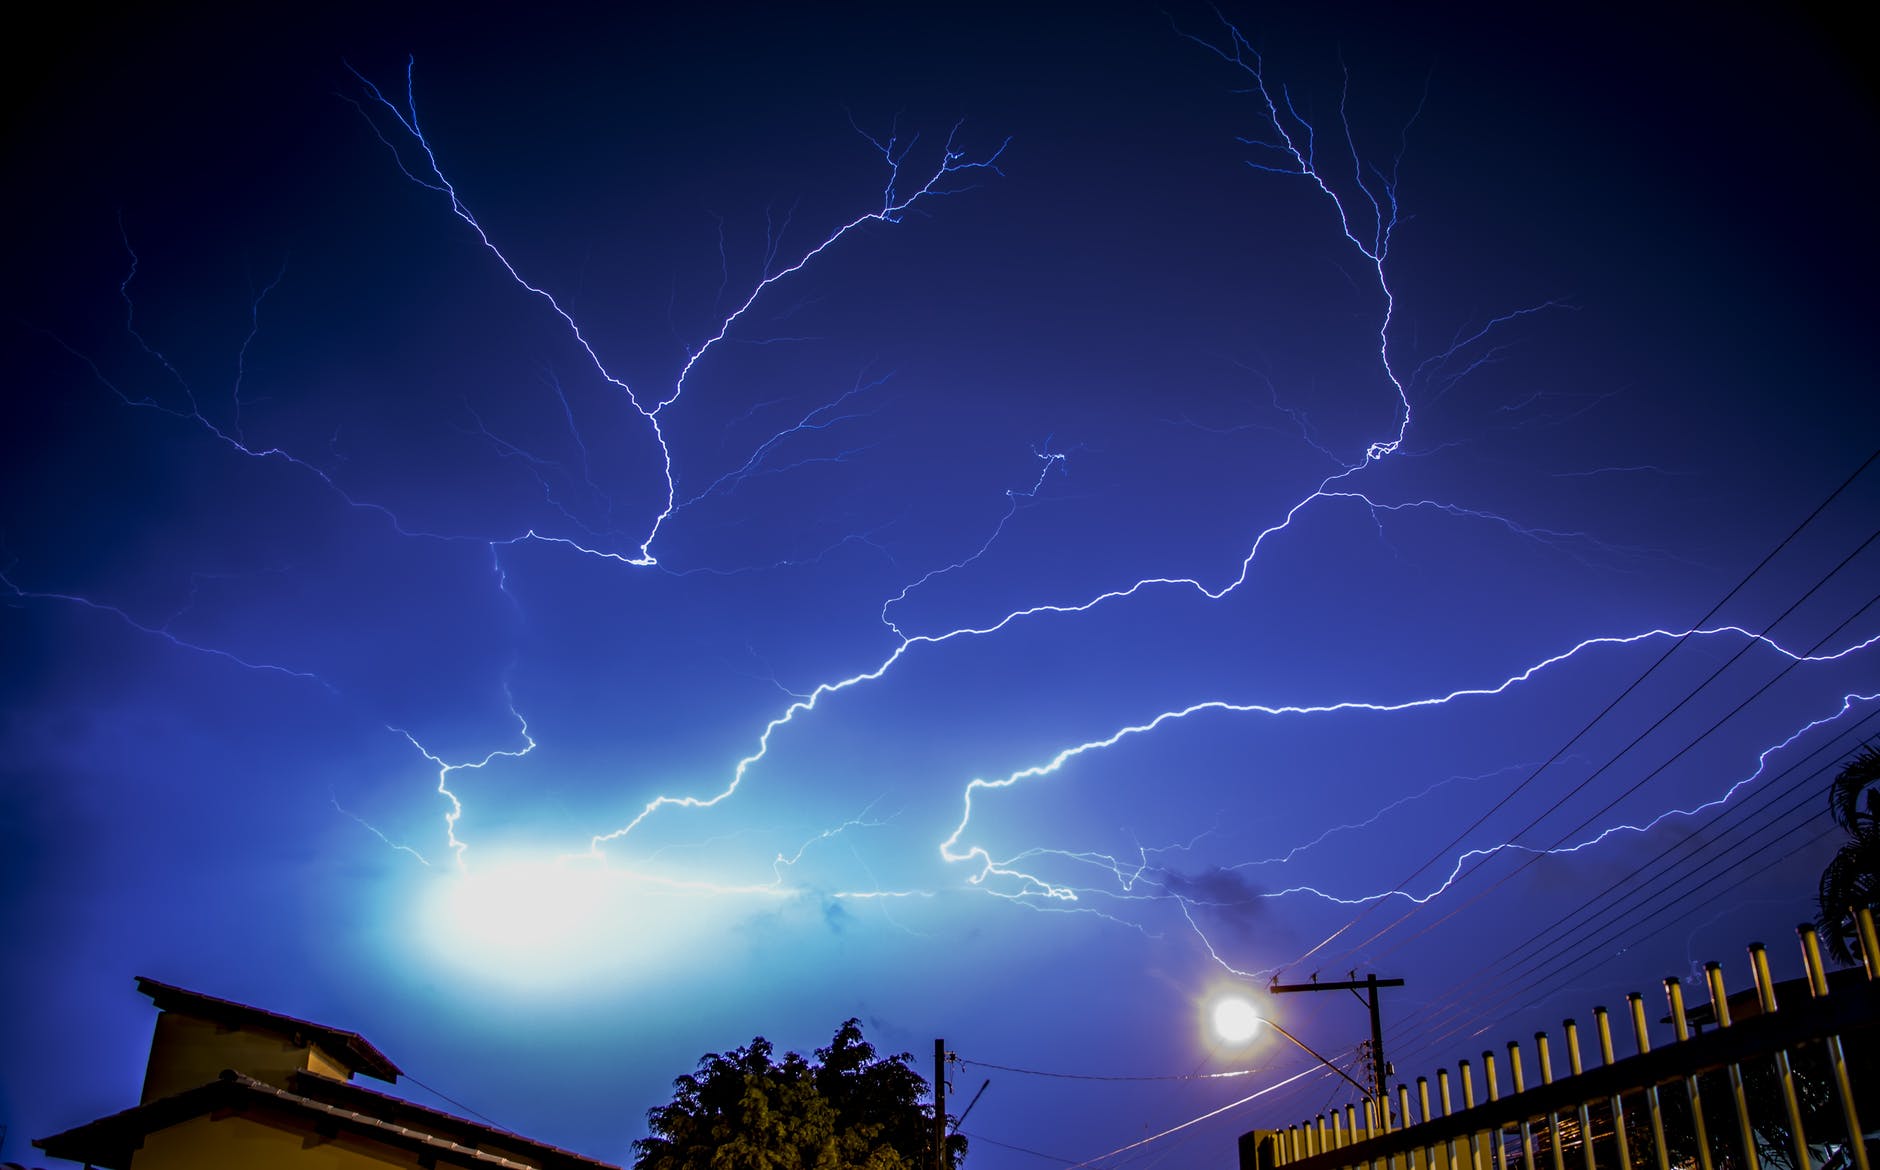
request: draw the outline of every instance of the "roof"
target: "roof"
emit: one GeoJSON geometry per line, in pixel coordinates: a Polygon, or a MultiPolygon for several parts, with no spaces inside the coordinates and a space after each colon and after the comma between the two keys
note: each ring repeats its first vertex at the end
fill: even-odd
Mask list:
{"type": "Polygon", "coordinates": [[[526,1139],[494,1127],[445,1114],[315,1074],[296,1075],[296,1092],[272,1086],[231,1070],[224,1070],[218,1080],[128,1109],[33,1143],[52,1157],[87,1163],[110,1170],[127,1170],[146,1135],[201,1116],[223,1113],[296,1123],[331,1134],[345,1134],[401,1149],[434,1163],[502,1170],[615,1170],[619,1167],[526,1139]],[[329,1096],[328,1101],[314,1098],[313,1090],[329,1096]],[[481,1142],[498,1149],[478,1149],[481,1142]]]}
{"type": "Polygon", "coordinates": [[[487,1123],[477,1122],[356,1084],[313,1072],[295,1072],[291,1079],[290,1091],[309,1099],[393,1124],[423,1130],[476,1148],[497,1147],[547,1167],[586,1168],[609,1166],[572,1152],[487,1123]]]}
{"type": "Polygon", "coordinates": [[[136,981],[140,992],[150,997],[160,1010],[207,1019],[230,1027],[274,1030],[315,1043],[346,1065],[351,1072],[394,1083],[402,1071],[372,1044],[356,1033],[289,1016],[262,1008],[204,994],[139,976],[136,981]]]}

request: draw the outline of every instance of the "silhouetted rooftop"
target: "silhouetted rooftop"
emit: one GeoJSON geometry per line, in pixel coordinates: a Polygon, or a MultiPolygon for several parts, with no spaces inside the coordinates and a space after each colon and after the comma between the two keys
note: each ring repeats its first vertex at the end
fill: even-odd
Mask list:
{"type": "Polygon", "coordinates": [[[353,1072],[394,1083],[402,1071],[373,1045],[357,1033],[320,1024],[261,1008],[204,994],[139,976],[136,980],[139,991],[150,997],[160,1010],[206,1019],[229,1027],[270,1029],[317,1043],[333,1057],[342,1061],[353,1072]]]}
{"type": "Polygon", "coordinates": [[[109,1170],[126,1170],[147,1135],[198,1117],[228,1111],[301,1124],[318,1132],[361,1139],[412,1153],[420,1164],[503,1168],[507,1170],[620,1170],[616,1166],[527,1139],[501,1129],[436,1111],[355,1085],[307,1073],[295,1074],[295,1091],[279,1088],[227,1069],[218,1080],[130,1108],[33,1143],[51,1157],[83,1162],[109,1170]]]}

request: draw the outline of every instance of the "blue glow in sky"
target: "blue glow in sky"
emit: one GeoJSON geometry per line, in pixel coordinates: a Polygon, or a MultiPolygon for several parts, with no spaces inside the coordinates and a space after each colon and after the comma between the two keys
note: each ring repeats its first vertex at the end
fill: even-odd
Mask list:
{"type": "MultiPolygon", "coordinates": [[[[978,1168],[1081,1164],[1284,1081],[1269,1094],[1100,1164],[1229,1161],[1236,1133],[1345,1101],[1346,1084],[1285,1044],[1227,1051],[1207,1031],[1216,993],[1359,969],[1406,979],[1386,1000],[1387,1046],[1407,1076],[1537,1029],[1761,937],[1781,962],[1834,842],[1819,793],[1837,760],[1880,727],[1879,469],[1854,477],[1880,436],[1870,352],[1874,107],[1832,27],[1566,15],[1228,12],[1121,6],[1003,11],[464,12],[308,19],[131,17],[48,40],[16,98],[1,573],[0,885],[7,938],[0,1153],[133,1102],[150,1020],[138,973],[362,1032],[424,1083],[520,1132],[621,1162],[676,1074],[756,1034],[807,1051],[853,1015],[885,1050],[956,1050],[955,1097],[993,1081],[965,1125],[978,1168]]],[[[1359,1004],[1303,995],[1283,1002],[1287,1029],[1342,1061],[1366,1032],[1359,1004]]]]}

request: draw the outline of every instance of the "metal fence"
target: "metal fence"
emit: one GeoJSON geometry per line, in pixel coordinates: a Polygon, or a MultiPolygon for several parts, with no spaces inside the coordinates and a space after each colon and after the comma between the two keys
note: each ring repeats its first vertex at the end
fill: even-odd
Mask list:
{"type": "Polygon", "coordinates": [[[1583,1066],[1576,1023],[1565,1021],[1560,1039],[1567,1075],[1555,1078],[1556,1049],[1546,1033],[1536,1034],[1530,1059],[1515,1042],[1481,1055],[1482,1099],[1469,1061],[1436,1072],[1434,1108],[1429,1078],[1415,1079],[1415,1122],[1410,1085],[1397,1084],[1394,1110],[1372,1100],[1280,1130],[1254,1130],[1240,1138],[1240,1170],[1674,1170],[1870,1170],[1861,1116],[1880,1124],[1880,981],[1880,945],[1869,911],[1856,916],[1866,965],[1828,978],[1813,927],[1798,927],[1807,977],[1777,987],[1761,944],[1750,946],[1754,991],[1730,996],[1715,962],[1706,967],[1707,1006],[1688,1011],[1678,979],[1664,980],[1674,1040],[1654,1050],[1642,996],[1627,997],[1636,1054],[1615,1060],[1611,1021],[1604,1007],[1592,1012],[1598,1065],[1583,1066]]]}

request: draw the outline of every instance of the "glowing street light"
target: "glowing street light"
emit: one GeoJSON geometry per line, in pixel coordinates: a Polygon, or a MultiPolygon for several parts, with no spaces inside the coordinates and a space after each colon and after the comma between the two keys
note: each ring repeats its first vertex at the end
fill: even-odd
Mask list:
{"type": "Polygon", "coordinates": [[[1212,1014],[1212,1022],[1216,1035],[1227,1044],[1238,1046],[1250,1042],[1258,1033],[1264,1021],[1250,1001],[1238,996],[1227,996],[1216,1002],[1212,1014]]]}
{"type": "Polygon", "coordinates": [[[1230,993],[1216,1000],[1210,1016],[1215,1035],[1224,1043],[1235,1046],[1243,1045],[1254,1039],[1263,1028],[1270,1028],[1358,1089],[1361,1094],[1369,1101],[1370,1090],[1324,1056],[1294,1036],[1271,1018],[1262,1014],[1248,998],[1230,993]]]}

